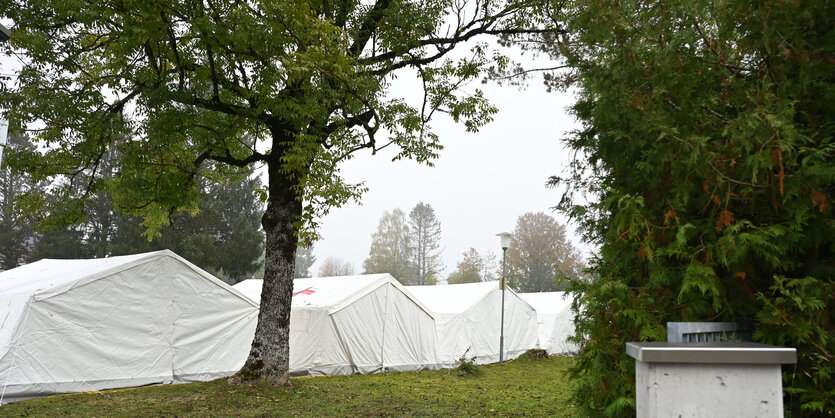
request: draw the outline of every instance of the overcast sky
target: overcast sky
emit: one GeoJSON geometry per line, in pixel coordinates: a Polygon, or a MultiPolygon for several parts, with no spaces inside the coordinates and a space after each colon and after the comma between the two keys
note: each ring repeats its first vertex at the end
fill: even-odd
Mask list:
{"type": "MultiPolygon", "coordinates": [[[[432,205],[441,224],[444,269],[439,278],[445,279],[454,269],[463,252],[473,246],[483,255],[490,249],[500,256],[501,250],[496,233],[513,230],[517,217],[523,213],[540,211],[553,215],[563,225],[568,220],[551,209],[558,201],[561,192],[545,187],[548,177],[565,173],[570,154],[561,141],[566,132],[578,126],[566,110],[574,100],[570,93],[547,93],[540,81],[532,81],[524,91],[512,86],[481,85],[471,86],[484,89],[487,97],[500,109],[494,120],[475,134],[466,132],[463,126],[441,116],[432,123],[444,147],[433,168],[411,161],[391,161],[392,153],[362,154],[344,165],[343,175],[351,181],[365,181],[369,191],[363,196],[361,205],[353,204],[333,210],[322,222],[321,233],[323,239],[314,245],[317,264],[310,270],[315,276],[319,263],[331,255],[352,262],[360,272],[363,260],[368,256],[371,240],[383,211],[400,208],[407,214],[419,201],[432,205]]],[[[569,224],[570,239],[587,254],[589,250],[582,245],[569,224]]],[[[399,95],[414,94],[406,88],[399,95]]]]}

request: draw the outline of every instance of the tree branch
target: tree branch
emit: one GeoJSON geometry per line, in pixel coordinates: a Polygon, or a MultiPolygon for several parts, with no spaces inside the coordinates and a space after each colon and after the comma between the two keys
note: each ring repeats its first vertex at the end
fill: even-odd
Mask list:
{"type": "Polygon", "coordinates": [[[368,13],[359,30],[353,44],[350,46],[349,50],[350,56],[359,57],[368,41],[372,36],[383,17],[383,13],[391,4],[392,0],[377,0],[373,7],[368,13]]]}

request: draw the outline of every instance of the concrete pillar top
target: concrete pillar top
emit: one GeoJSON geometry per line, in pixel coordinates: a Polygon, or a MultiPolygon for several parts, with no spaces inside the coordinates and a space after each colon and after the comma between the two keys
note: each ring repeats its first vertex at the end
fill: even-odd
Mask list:
{"type": "Polygon", "coordinates": [[[749,342],[691,343],[645,342],[626,342],[626,353],[638,361],[653,363],[700,363],[723,364],[796,364],[796,349],[749,342]]]}

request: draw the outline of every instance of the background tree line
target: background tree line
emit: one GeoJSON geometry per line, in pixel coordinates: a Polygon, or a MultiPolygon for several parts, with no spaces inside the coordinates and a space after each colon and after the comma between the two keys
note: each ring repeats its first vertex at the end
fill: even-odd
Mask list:
{"type": "Polygon", "coordinates": [[[379,222],[377,230],[373,235],[369,256],[363,263],[364,272],[368,274],[381,273],[389,273],[403,284],[421,285],[434,284],[438,281],[437,275],[443,268],[441,257],[441,226],[431,205],[420,202],[409,212],[408,219],[400,209],[384,212],[379,222]]]}
{"type": "MultiPolygon", "coordinates": [[[[512,234],[513,238],[507,251],[506,269],[505,273],[508,285],[518,292],[544,292],[565,290],[569,281],[582,278],[584,266],[578,251],[567,238],[565,226],[559,224],[555,218],[542,212],[530,212],[519,216],[512,234]]],[[[494,252],[488,251],[483,258],[476,249],[471,248],[463,253],[456,270],[447,278],[450,284],[497,280],[502,276],[502,261],[494,252]]]]}
{"type": "MultiPolygon", "coordinates": [[[[421,202],[412,209],[407,217],[400,208],[385,212],[380,219],[377,230],[373,235],[368,257],[363,264],[364,273],[389,273],[402,283],[412,285],[436,284],[438,280],[437,275],[442,268],[441,255],[441,226],[431,205],[421,202]]],[[[565,228],[549,215],[539,212],[525,214],[519,217],[514,232],[514,238],[507,252],[507,275],[509,285],[519,292],[537,292],[563,290],[568,280],[580,278],[583,266],[578,252],[567,239],[565,228]]],[[[502,275],[501,262],[493,251],[489,251],[482,257],[475,248],[470,248],[462,254],[455,271],[449,274],[447,281],[451,284],[497,280],[502,275]]]]}
{"type": "MultiPolygon", "coordinates": [[[[34,181],[30,175],[12,170],[4,161],[0,171],[0,267],[8,269],[44,258],[70,259],[97,258],[169,249],[231,284],[250,277],[259,269],[265,239],[260,228],[260,217],[263,207],[255,192],[262,187],[259,177],[246,174],[224,184],[210,182],[204,178],[199,179],[198,210],[193,213],[178,213],[171,216],[170,225],[160,229],[160,235],[149,241],[143,233],[142,219],[113,210],[112,196],[105,190],[96,191],[80,208],[78,222],[66,227],[38,223],[49,217],[44,213],[38,217],[24,216],[14,205],[15,201],[25,201],[27,194],[51,186],[47,183],[34,181]]],[[[26,134],[18,133],[10,136],[10,153],[34,147],[26,134]]],[[[104,156],[100,169],[106,179],[117,177],[116,156],[110,154],[104,156]]],[[[85,173],[79,173],[73,180],[75,184],[84,184],[87,179],[85,173]]]]}

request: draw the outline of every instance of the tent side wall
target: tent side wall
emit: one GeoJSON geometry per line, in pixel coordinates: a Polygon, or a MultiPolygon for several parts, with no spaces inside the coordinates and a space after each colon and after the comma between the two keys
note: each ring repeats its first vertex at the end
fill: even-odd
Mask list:
{"type": "Polygon", "coordinates": [[[32,298],[13,341],[13,346],[0,363],[4,369],[8,366],[8,374],[4,384],[4,402],[58,393],[75,392],[160,383],[173,382],[173,357],[171,347],[172,323],[161,318],[173,318],[174,314],[163,274],[158,265],[147,263],[109,277],[91,282],[45,299],[32,298]]]}
{"type": "Polygon", "coordinates": [[[575,334],[574,314],[570,307],[571,306],[567,306],[556,314],[547,340],[544,347],[549,354],[572,355],[579,353],[579,345],[573,342],[568,341],[569,337],[575,334]]]}
{"type": "Polygon", "coordinates": [[[438,358],[434,318],[415,303],[415,301],[398,286],[388,283],[386,287],[387,295],[386,322],[384,327],[383,358],[384,370],[403,371],[410,371],[426,369],[436,369],[442,367],[438,358]]]}
{"type": "Polygon", "coordinates": [[[351,372],[366,374],[387,371],[405,371],[440,368],[440,362],[437,357],[437,349],[434,318],[399,287],[390,282],[385,282],[342,308],[332,312],[331,316],[341,348],[345,351],[351,372]]]}
{"type": "MultiPolygon", "coordinates": [[[[499,346],[501,318],[501,292],[490,292],[485,297],[469,308],[460,316],[468,328],[465,332],[467,339],[466,343],[471,347],[467,357],[476,357],[475,361],[479,364],[486,364],[499,362],[499,346]]],[[[507,319],[506,315],[505,320],[506,331],[509,331],[507,319]]]]}
{"type": "Polygon", "coordinates": [[[246,328],[247,319],[257,315],[257,309],[248,301],[228,292],[228,297],[218,298],[225,290],[173,258],[167,257],[135,266],[45,297],[33,296],[9,351],[0,361],[0,370],[8,371],[5,377],[0,374],[0,383],[5,389],[4,402],[45,395],[172,382],[209,379],[236,372],[247,355],[225,353],[221,341],[231,338],[229,327],[246,328]],[[220,306],[233,312],[218,314],[220,306]]]}
{"type": "Polygon", "coordinates": [[[477,347],[472,347],[473,335],[475,331],[475,327],[459,313],[436,313],[435,315],[439,353],[439,358],[444,367],[450,368],[456,366],[460,358],[465,357],[469,359],[477,355],[477,347]]]}
{"type": "Polygon", "coordinates": [[[554,324],[557,316],[554,312],[544,312],[537,310],[539,335],[537,344],[537,348],[544,349],[550,353],[549,348],[549,341],[553,333],[554,324]]]}
{"type": "Polygon", "coordinates": [[[538,321],[536,311],[526,302],[518,296],[515,292],[507,291],[505,297],[505,359],[513,359],[524,353],[529,349],[536,348],[539,337],[538,321]]]}
{"type": "Polygon", "coordinates": [[[232,375],[243,366],[250,350],[241,350],[240,347],[251,345],[257,323],[258,309],[254,304],[244,300],[227,285],[212,277],[207,277],[176,259],[166,258],[160,261],[161,268],[168,273],[166,285],[171,291],[171,304],[177,311],[173,327],[173,377],[175,382],[205,381],[232,375]]]}
{"type": "MultiPolygon", "coordinates": [[[[497,288],[464,312],[461,318],[469,329],[465,331],[471,347],[468,357],[476,356],[476,363],[485,364],[498,362],[500,358],[499,351],[502,324],[501,320],[502,292],[497,288]]],[[[526,351],[537,346],[538,334],[538,327],[536,313],[530,305],[522,300],[513,291],[505,291],[504,338],[504,359],[508,360],[517,357],[526,351]]],[[[455,359],[463,353],[463,346],[459,342],[458,349],[462,353],[446,353],[448,357],[452,354],[455,359]]],[[[449,335],[445,338],[462,338],[459,336],[449,335]]]]}
{"type": "Polygon", "coordinates": [[[573,298],[564,292],[545,292],[541,293],[524,293],[519,295],[536,309],[539,324],[539,348],[545,349],[548,354],[573,355],[579,352],[579,346],[575,343],[571,342],[567,339],[575,333],[574,318],[574,313],[571,309],[573,298]]]}
{"type": "Polygon", "coordinates": [[[295,376],[306,375],[326,375],[349,374],[353,372],[350,356],[340,340],[336,330],[334,321],[326,309],[318,308],[302,308],[296,307],[292,309],[290,327],[290,373],[295,376]]]}
{"type": "MultiPolygon", "coordinates": [[[[31,296],[26,294],[14,294],[0,297],[0,383],[4,382],[9,369],[7,364],[3,363],[12,348],[16,347],[14,338],[22,324],[24,316],[31,301],[31,296]]],[[[2,395],[2,388],[0,388],[0,395],[2,395]]]]}
{"type": "Polygon", "coordinates": [[[384,328],[386,321],[386,286],[380,286],[331,314],[337,334],[350,359],[354,372],[365,374],[383,371],[383,342],[384,328]]]}

